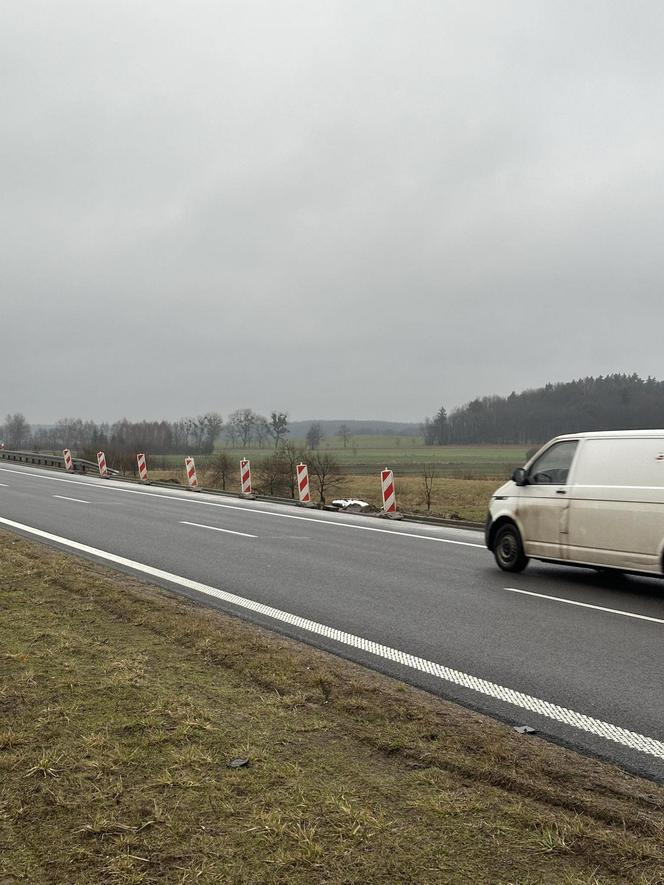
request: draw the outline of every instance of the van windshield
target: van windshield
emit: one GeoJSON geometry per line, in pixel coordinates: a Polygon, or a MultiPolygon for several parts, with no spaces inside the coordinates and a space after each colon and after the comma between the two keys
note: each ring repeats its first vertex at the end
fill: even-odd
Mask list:
{"type": "Polygon", "coordinates": [[[555,444],[540,456],[529,469],[528,480],[530,484],[565,484],[567,480],[578,442],[579,441],[563,441],[555,444]]]}

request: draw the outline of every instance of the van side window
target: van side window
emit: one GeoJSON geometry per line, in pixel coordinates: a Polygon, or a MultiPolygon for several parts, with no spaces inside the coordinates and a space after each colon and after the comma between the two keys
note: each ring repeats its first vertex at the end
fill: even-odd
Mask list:
{"type": "Polygon", "coordinates": [[[600,486],[660,489],[664,487],[664,437],[630,437],[585,439],[584,449],[575,474],[575,483],[586,486],[600,486]]]}
{"type": "Polygon", "coordinates": [[[537,460],[530,468],[528,474],[528,482],[534,484],[566,484],[569,472],[578,443],[577,441],[562,441],[552,446],[544,453],[537,460]]]}

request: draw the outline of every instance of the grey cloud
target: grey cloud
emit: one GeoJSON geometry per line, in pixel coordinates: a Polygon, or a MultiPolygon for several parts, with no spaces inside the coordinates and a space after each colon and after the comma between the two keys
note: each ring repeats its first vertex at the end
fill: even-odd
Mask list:
{"type": "Polygon", "coordinates": [[[663,9],[657,2],[364,2],[115,2],[7,3],[0,32],[0,182],[2,186],[0,361],[5,379],[1,407],[45,422],[68,412],[96,418],[176,416],[205,409],[288,408],[294,417],[375,417],[417,420],[440,405],[576,376],[622,370],[661,375],[659,322],[662,279],[660,236],[664,212],[663,9]]]}

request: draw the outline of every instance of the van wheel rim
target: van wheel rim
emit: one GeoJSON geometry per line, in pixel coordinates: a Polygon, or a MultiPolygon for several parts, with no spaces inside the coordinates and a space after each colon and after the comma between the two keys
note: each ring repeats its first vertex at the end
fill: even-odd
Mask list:
{"type": "Polygon", "coordinates": [[[499,554],[501,561],[505,564],[512,564],[515,560],[518,553],[516,539],[512,533],[505,533],[501,539],[499,549],[499,554]]]}

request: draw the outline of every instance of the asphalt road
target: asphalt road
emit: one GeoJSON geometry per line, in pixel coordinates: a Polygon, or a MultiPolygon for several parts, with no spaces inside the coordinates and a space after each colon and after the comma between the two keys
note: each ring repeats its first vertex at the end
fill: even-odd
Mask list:
{"type": "Polygon", "coordinates": [[[614,761],[641,774],[664,781],[664,581],[635,577],[617,584],[590,571],[532,563],[522,575],[510,576],[498,571],[478,532],[374,519],[64,474],[59,471],[0,465],[0,526],[152,580],[203,602],[339,654],[516,725],[528,725],[554,740],[614,761]]]}

